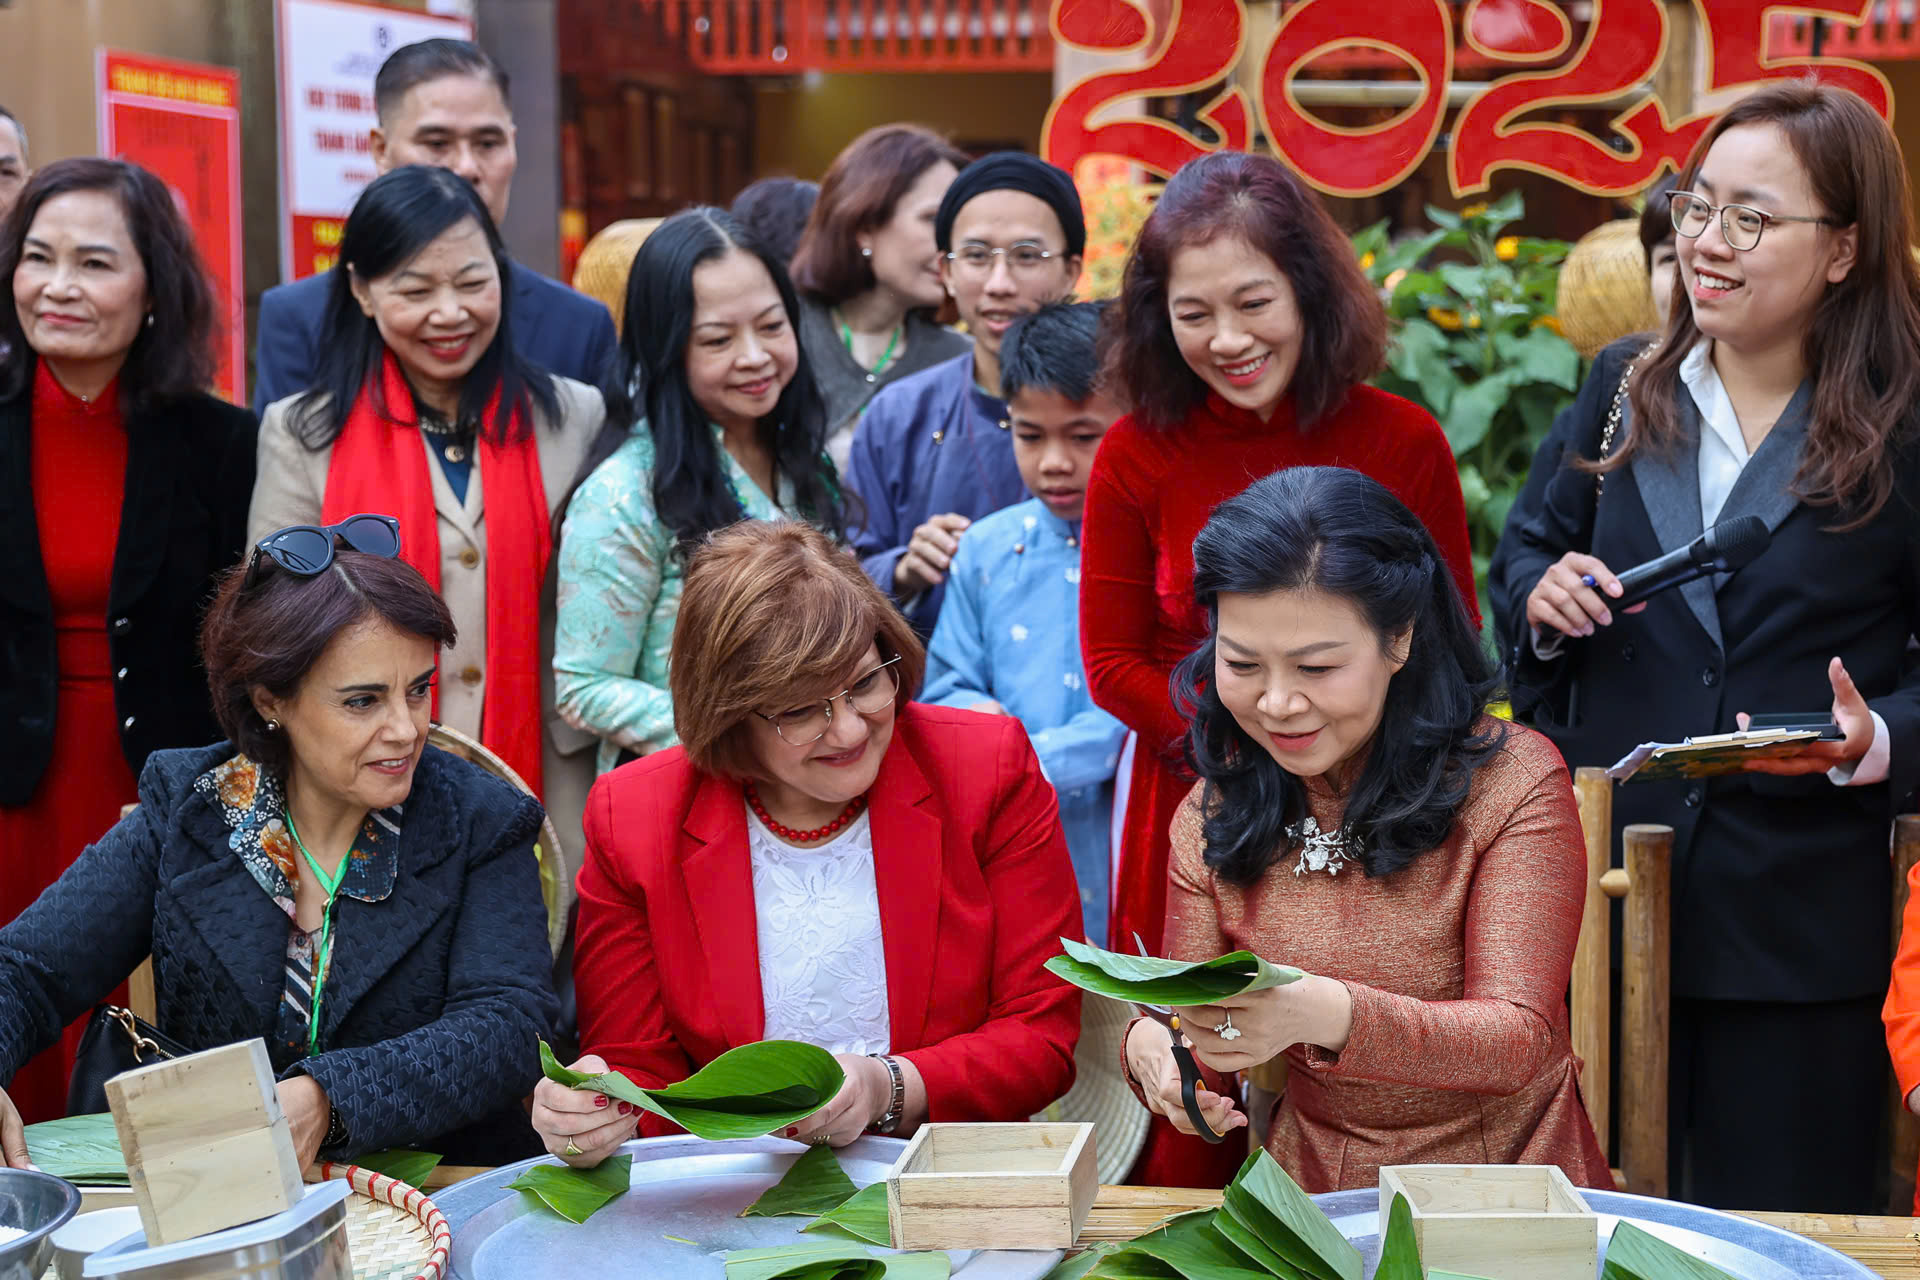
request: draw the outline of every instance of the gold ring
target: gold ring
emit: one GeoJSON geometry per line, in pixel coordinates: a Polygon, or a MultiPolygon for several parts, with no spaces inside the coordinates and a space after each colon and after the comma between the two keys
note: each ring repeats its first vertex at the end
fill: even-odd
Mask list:
{"type": "Polygon", "coordinates": [[[577,1157],[585,1154],[573,1141],[569,1140],[563,1150],[563,1154],[569,1157],[577,1157]]]}

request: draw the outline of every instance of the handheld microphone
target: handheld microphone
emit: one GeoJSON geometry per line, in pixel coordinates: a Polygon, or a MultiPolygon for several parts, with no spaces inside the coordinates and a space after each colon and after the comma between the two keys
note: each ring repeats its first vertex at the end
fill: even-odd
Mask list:
{"type": "Polygon", "coordinates": [[[1768,547],[1772,536],[1763,519],[1749,514],[1716,524],[1686,546],[1618,574],[1623,590],[1620,598],[1605,598],[1610,609],[1623,610],[1661,591],[1713,574],[1735,571],[1752,561],[1768,547]]]}

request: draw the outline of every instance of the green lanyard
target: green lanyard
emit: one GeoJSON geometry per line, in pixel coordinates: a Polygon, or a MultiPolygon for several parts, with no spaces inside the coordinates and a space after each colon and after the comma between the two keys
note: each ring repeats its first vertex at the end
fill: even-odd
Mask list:
{"type": "MultiPolygon", "coordinates": [[[[897,345],[903,333],[904,323],[895,327],[890,336],[889,341],[879,359],[871,368],[870,373],[876,376],[889,368],[897,345]]],[[[839,330],[839,335],[849,354],[853,356],[853,333],[850,326],[841,318],[836,310],[833,314],[839,330]]],[[[856,355],[855,360],[857,365],[858,359],[856,355]]]]}
{"type": "Polygon", "coordinates": [[[330,880],[299,836],[289,810],[285,815],[285,821],[297,847],[319,883],[326,891],[327,897],[320,930],[320,944],[316,947],[310,1010],[309,1056],[317,1054],[321,1020],[321,1005],[323,986],[330,963],[332,946],[331,919],[333,906],[351,858],[343,859],[330,880]]]}

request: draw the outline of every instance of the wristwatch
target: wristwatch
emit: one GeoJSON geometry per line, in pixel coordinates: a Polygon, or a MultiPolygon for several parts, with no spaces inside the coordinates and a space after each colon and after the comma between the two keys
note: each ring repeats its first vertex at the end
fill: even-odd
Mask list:
{"type": "Polygon", "coordinates": [[[872,1126],[874,1133],[890,1136],[898,1127],[903,1114],[905,1090],[903,1074],[897,1061],[890,1055],[875,1053],[867,1055],[880,1061],[887,1070],[891,1080],[891,1092],[887,1108],[880,1118],[872,1126]]]}

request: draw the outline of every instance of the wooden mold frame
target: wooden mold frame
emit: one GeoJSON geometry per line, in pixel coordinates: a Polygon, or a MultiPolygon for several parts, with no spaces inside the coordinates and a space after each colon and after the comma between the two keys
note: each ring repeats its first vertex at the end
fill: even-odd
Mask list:
{"type": "Polygon", "coordinates": [[[935,1123],[922,1126],[887,1176],[888,1211],[893,1247],[905,1250],[973,1249],[1065,1249],[1073,1246],[1097,1193],[1094,1126],[1089,1123],[935,1123]]]}
{"type": "Polygon", "coordinates": [[[1598,1263],[1598,1221],[1585,1199],[1557,1166],[1390,1166],[1380,1170],[1380,1215],[1385,1225],[1396,1193],[1406,1196],[1425,1267],[1500,1280],[1592,1280],[1598,1263]]]}

